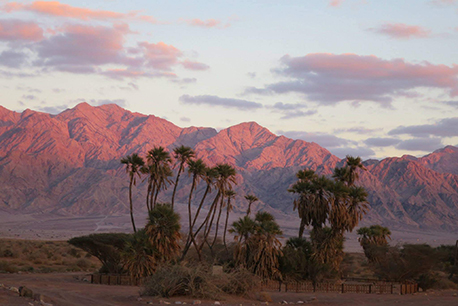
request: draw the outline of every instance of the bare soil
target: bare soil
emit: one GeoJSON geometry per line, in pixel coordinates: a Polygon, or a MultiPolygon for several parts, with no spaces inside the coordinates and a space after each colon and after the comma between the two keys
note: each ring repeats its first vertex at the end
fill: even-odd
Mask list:
{"type": "MultiPolygon", "coordinates": [[[[0,274],[0,283],[13,287],[26,286],[36,293],[44,295],[49,299],[53,305],[73,306],[124,305],[142,305],[166,303],[174,304],[178,302],[192,304],[193,299],[185,298],[161,299],[150,297],[141,297],[139,293],[140,287],[122,286],[94,285],[81,280],[86,277],[84,273],[58,273],[54,274],[0,274]]],[[[268,304],[281,304],[283,300],[290,304],[296,304],[301,300],[304,304],[319,305],[349,305],[353,306],[362,305],[400,305],[404,306],[443,305],[458,305],[458,291],[443,290],[402,296],[398,295],[356,294],[348,293],[344,294],[334,293],[299,293],[267,292],[273,301],[268,304]]],[[[5,289],[0,289],[0,305],[4,306],[27,305],[39,305],[39,303],[27,298],[18,297],[18,294],[5,289]]],[[[258,299],[259,293],[253,293],[252,298],[244,298],[228,296],[219,301],[221,305],[262,305],[258,299]]],[[[202,304],[214,304],[216,301],[202,301],[202,304]]]]}

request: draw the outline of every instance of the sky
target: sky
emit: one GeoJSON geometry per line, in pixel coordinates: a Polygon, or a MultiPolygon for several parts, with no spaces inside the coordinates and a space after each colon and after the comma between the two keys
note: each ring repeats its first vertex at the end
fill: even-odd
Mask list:
{"type": "Polygon", "coordinates": [[[358,155],[366,159],[408,154],[421,156],[445,146],[458,145],[458,0],[306,0],[181,1],[169,0],[120,1],[110,0],[76,1],[0,1],[0,100],[3,107],[17,111],[29,109],[56,114],[83,101],[95,106],[113,102],[131,111],[162,117],[179,126],[208,126],[220,130],[242,122],[255,121],[275,134],[317,143],[338,156],[358,155]]]}

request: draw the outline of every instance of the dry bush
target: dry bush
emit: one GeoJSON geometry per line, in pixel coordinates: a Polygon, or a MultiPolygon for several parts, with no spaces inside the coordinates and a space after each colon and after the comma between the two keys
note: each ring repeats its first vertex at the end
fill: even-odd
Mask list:
{"type": "Polygon", "coordinates": [[[217,298],[221,290],[215,285],[214,278],[207,269],[202,266],[197,266],[192,268],[180,265],[174,265],[172,266],[162,266],[158,268],[154,275],[148,277],[144,285],[143,295],[157,296],[167,298],[175,296],[189,296],[195,298],[217,298]]]}
{"type": "Polygon", "coordinates": [[[249,271],[245,269],[239,269],[226,274],[225,275],[227,276],[226,281],[222,288],[223,291],[230,294],[245,296],[259,286],[260,282],[260,279],[249,271]]]}
{"type": "Polygon", "coordinates": [[[0,261],[0,273],[13,273],[17,272],[17,268],[13,266],[9,263],[5,261],[0,261]]]}
{"type": "Polygon", "coordinates": [[[187,296],[195,298],[202,298],[215,299],[219,298],[222,293],[241,295],[246,295],[259,285],[259,279],[246,270],[238,270],[220,275],[212,275],[210,267],[200,265],[189,267],[182,265],[174,265],[172,266],[162,266],[151,276],[146,280],[142,294],[146,295],[163,297],[167,298],[175,296],[187,296]]]}
{"type": "Polygon", "coordinates": [[[269,293],[265,292],[260,292],[259,295],[258,300],[262,302],[271,302],[273,301],[271,295],[269,293]]]}

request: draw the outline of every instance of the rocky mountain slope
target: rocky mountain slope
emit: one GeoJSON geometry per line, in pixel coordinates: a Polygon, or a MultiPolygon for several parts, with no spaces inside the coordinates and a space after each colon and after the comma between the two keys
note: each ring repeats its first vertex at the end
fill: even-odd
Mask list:
{"type": "MultiPolygon", "coordinates": [[[[277,136],[254,122],[244,123],[219,131],[209,128],[193,127],[181,128],[161,118],[130,112],[116,105],[92,106],[82,103],[55,116],[29,110],[19,113],[0,107],[0,209],[22,213],[52,213],[64,215],[92,215],[123,214],[127,212],[127,198],[128,178],[119,160],[127,154],[136,153],[143,155],[154,146],[163,146],[171,150],[180,144],[191,146],[209,165],[224,162],[234,165],[238,169],[236,207],[241,211],[247,207],[243,196],[247,193],[255,194],[261,199],[257,206],[276,212],[292,214],[292,195],[285,190],[296,180],[294,175],[300,168],[310,168],[327,175],[342,161],[325,149],[314,143],[277,136]]],[[[390,226],[405,227],[439,228],[458,231],[458,148],[450,146],[421,158],[407,156],[368,162],[366,172],[362,173],[360,182],[369,192],[371,210],[365,219],[366,223],[379,222],[390,226]]],[[[146,189],[144,183],[140,183],[135,190],[135,207],[143,210],[146,189]]],[[[190,186],[188,177],[184,175],[178,191],[178,200],[185,202],[190,186]]],[[[170,190],[160,196],[165,201],[170,198],[170,190]]],[[[197,188],[197,195],[203,191],[203,184],[197,188]]]]}

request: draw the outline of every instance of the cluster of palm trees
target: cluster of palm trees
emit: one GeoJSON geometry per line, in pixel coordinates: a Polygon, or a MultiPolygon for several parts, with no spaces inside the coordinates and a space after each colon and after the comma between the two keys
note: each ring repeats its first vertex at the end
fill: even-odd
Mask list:
{"type": "Polygon", "coordinates": [[[365,170],[360,157],[347,156],[345,166],[341,168],[335,168],[332,179],[323,175],[319,176],[312,170],[301,170],[297,174],[298,181],[288,190],[293,193],[298,194],[298,198],[294,201],[294,206],[301,220],[298,237],[302,238],[306,226],[312,226],[310,236],[315,260],[323,264],[327,264],[337,270],[343,257],[343,245],[344,233],[354,229],[367,211],[367,193],[363,187],[354,186],[359,177],[359,170],[365,170]]]}
{"type": "Polygon", "coordinates": [[[386,227],[378,225],[373,225],[369,227],[363,227],[357,230],[357,234],[360,235],[358,239],[362,247],[367,258],[371,263],[378,263],[387,251],[388,247],[388,240],[391,239],[391,231],[386,227]]]}
{"type": "MultiPolygon", "coordinates": [[[[223,163],[209,168],[202,159],[197,159],[194,151],[189,147],[183,145],[173,149],[173,157],[164,147],[158,146],[148,151],[144,159],[135,153],[121,159],[121,163],[125,165],[130,178],[129,193],[130,214],[133,230],[137,232],[134,219],[133,208],[132,189],[136,184],[138,179],[143,176],[147,183],[146,208],[150,214],[159,203],[158,199],[160,192],[166,190],[173,185],[173,189],[170,204],[173,211],[176,201],[176,197],[181,175],[187,171],[192,181],[187,203],[188,211],[188,233],[182,254],[183,259],[193,244],[200,260],[203,247],[207,244],[211,250],[217,241],[219,226],[225,210],[225,220],[223,236],[223,240],[226,247],[226,235],[230,213],[233,207],[233,200],[236,195],[233,188],[236,183],[236,170],[233,166],[223,163]],[[205,184],[205,190],[200,198],[196,198],[195,192],[201,183],[205,184]],[[214,190],[214,197],[210,199],[207,215],[202,214],[205,202],[214,190]],[[196,240],[197,235],[203,236],[200,243],[196,240]],[[194,203],[197,207],[194,213],[192,208],[194,203]],[[176,175],[173,181],[174,171],[176,175]]],[[[250,212],[252,203],[258,200],[255,196],[247,194],[246,198],[249,202],[248,215],[250,212]]]]}

